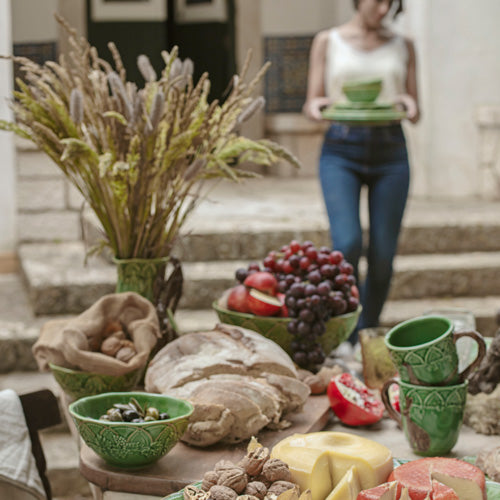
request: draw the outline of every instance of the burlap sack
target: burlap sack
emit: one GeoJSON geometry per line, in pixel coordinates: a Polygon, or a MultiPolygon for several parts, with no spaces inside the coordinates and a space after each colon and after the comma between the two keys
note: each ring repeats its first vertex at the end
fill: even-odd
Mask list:
{"type": "Polygon", "coordinates": [[[150,353],[161,334],[156,310],[151,302],[134,292],[105,295],[82,314],[72,319],[50,321],[43,326],[39,338],[33,347],[33,354],[41,371],[49,371],[49,362],[63,367],[108,375],[120,375],[145,366],[150,353]],[[127,363],[111,356],[91,350],[101,341],[108,324],[119,321],[130,335],[137,352],[127,363]]]}

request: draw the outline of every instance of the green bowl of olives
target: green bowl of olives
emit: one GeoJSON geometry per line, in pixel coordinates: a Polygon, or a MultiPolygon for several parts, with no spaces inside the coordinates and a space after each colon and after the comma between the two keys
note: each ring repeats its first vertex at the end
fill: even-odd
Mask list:
{"type": "Polygon", "coordinates": [[[187,428],[189,418],[193,411],[193,406],[187,401],[158,394],[139,392],[110,392],[79,399],[69,405],[69,411],[83,441],[110,465],[125,468],[140,468],[153,463],[169,452],[179,440],[187,428]]]}

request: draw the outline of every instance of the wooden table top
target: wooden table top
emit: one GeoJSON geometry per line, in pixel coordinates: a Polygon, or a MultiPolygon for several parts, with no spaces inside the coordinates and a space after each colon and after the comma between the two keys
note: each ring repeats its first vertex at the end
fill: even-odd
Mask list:
{"type": "MultiPolygon", "coordinates": [[[[188,446],[179,442],[168,454],[153,465],[139,470],[121,469],[109,465],[83,443],[80,453],[80,471],[85,478],[103,491],[110,491],[148,495],[162,497],[181,489],[186,485],[200,480],[205,472],[212,469],[217,461],[224,459],[238,462],[246,454],[246,443],[233,446],[216,445],[208,448],[197,448],[188,446]]],[[[266,431],[259,433],[258,438],[263,445],[270,447],[282,439],[294,433],[313,432],[323,430],[352,433],[378,442],[388,447],[396,458],[409,459],[421,458],[412,451],[403,434],[394,421],[387,418],[369,427],[348,427],[341,424],[331,412],[326,395],[309,397],[305,411],[289,416],[293,426],[281,431],[266,431]]],[[[457,443],[449,456],[454,457],[475,456],[482,450],[500,446],[500,436],[490,436],[479,434],[469,427],[463,426],[457,443]]]]}
{"type": "MultiPolygon", "coordinates": [[[[212,469],[216,462],[223,459],[238,462],[246,453],[246,442],[238,445],[216,445],[206,448],[197,448],[178,442],[168,454],[155,463],[148,467],[136,470],[122,469],[109,465],[83,443],[80,452],[80,471],[87,480],[104,490],[149,495],[162,497],[179,490],[191,483],[201,480],[204,473],[212,469]]],[[[302,412],[287,415],[286,419],[293,424],[288,428],[278,431],[271,431],[267,430],[259,433],[258,440],[264,446],[271,447],[279,441],[294,433],[303,433],[319,431],[325,428],[329,421],[332,414],[326,394],[318,396],[310,396],[302,412]]]]}

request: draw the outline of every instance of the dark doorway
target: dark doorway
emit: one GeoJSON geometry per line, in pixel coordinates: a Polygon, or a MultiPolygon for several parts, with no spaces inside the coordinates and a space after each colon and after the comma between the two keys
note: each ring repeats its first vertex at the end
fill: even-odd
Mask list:
{"type": "Polygon", "coordinates": [[[87,21],[89,42],[96,47],[101,57],[112,63],[112,56],[107,46],[109,41],[114,41],[120,53],[127,71],[127,79],[136,82],[139,87],[143,86],[144,82],[136,64],[137,58],[140,54],[146,54],[159,75],[164,66],[161,56],[161,50],[170,51],[175,44],[179,47],[179,55],[181,59],[189,58],[193,60],[195,70],[194,77],[196,81],[205,70],[209,73],[211,82],[211,98],[221,98],[235,70],[234,0],[161,0],[165,5],[158,5],[158,0],[87,0],[87,21]],[[124,6],[125,1],[129,18],[124,19],[124,9],[120,10],[120,4],[124,6]],[[116,19],[110,19],[110,10],[113,6],[116,10],[116,19]],[[155,18],[154,8],[165,15],[155,18]],[[137,9],[139,19],[133,19],[133,9],[137,9]],[[149,20],[144,18],[148,10],[151,14],[149,20]]]}

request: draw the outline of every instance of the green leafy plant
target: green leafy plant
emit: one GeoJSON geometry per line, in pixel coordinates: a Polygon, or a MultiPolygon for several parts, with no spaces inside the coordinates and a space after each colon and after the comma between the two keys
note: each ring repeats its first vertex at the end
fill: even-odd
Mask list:
{"type": "Polygon", "coordinates": [[[9,130],[33,142],[53,160],[82,194],[100,221],[105,235],[103,245],[108,245],[116,258],[152,258],[168,256],[186,218],[196,206],[205,180],[223,177],[236,182],[253,174],[241,167],[247,162],[272,165],[282,158],[297,167],[298,161],[282,147],[266,139],[252,140],[239,134],[239,126],[263,106],[263,97],[252,97],[267,68],[267,63],[249,82],[245,81],[249,63],[248,57],[239,76],[234,75],[226,100],[209,102],[210,79],[205,72],[196,84],[192,80],[193,64],[189,59],[180,61],[177,47],[161,53],[166,66],[158,77],[145,54],[138,57],[138,66],[145,80],[143,89],[126,80],[126,72],[119,53],[113,42],[109,44],[115,67],[99,57],[96,49],[83,38],[77,38],[75,31],[59,16],[58,20],[66,29],[71,47],[70,58],[60,57],[59,62],[48,61],[42,66],[26,58],[15,57],[14,61],[20,64],[26,77],[17,80],[18,89],[11,104],[15,122],[0,121],[0,129],[9,130]]]}

